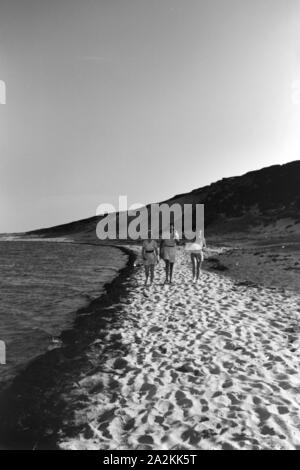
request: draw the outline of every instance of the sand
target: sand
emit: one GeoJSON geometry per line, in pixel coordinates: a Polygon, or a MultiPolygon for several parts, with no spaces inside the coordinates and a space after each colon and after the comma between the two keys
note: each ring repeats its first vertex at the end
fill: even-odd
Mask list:
{"type": "MultiPolygon", "coordinates": [[[[118,328],[112,329],[109,334],[120,338],[120,355],[114,354],[99,367],[78,379],[77,398],[83,397],[80,408],[74,411],[74,422],[78,424],[78,430],[84,422],[89,430],[69,436],[61,434],[58,445],[63,449],[234,449],[300,449],[300,362],[299,295],[283,290],[238,284],[229,278],[210,272],[203,273],[199,284],[192,284],[188,254],[180,250],[173,286],[163,286],[164,272],[162,262],[157,270],[155,286],[143,287],[144,278],[142,265],[137,267],[131,282],[129,297],[118,306],[125,312],[118,328]]],[[[104,358],[99,356],[99,365],[104,358]]]]}
{"type": "Polygon", "coordinates": [[[211,250],[211,256],[206,261],[205,266],[208,270],[221,272],[237,280],[247,281],[252,284],[261,284],[270,287],[284,288],[300,292],[300,243],[270,244],[261,245],[258,241],[255,245],[252,241],[252,245],[241,243],[234,247],[216,251],[211,250]]]}

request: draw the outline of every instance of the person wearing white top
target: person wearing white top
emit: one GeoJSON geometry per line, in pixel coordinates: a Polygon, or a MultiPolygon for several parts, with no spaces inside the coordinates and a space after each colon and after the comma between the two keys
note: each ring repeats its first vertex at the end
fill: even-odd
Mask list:
{"type": "Polygon", "coordinates": [[[200,230],[197,235],[194,243],[189,244],[186,246],[186,250],[190,252],[191,259],[192,265],[192,274],[193,282],[198,282],[200,277],[202,264],[204,259],[204,253],[203,251],[206,247],[206,241],[203,235],[203,234],[202,230],[200,230]]]}

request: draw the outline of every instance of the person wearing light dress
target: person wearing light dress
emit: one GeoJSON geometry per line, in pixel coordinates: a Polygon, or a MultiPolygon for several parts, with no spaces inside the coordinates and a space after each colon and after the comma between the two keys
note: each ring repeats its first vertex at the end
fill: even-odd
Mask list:
{"type": "Polygon", "coordinates": [[[164,260],[165,264],[165,272],[166,276],[165,280],[165,284],[172,284],[174,264],[176,260],[176,246],[179,240],[179,236],[177,231],[175,230],[174,225],[170,225],[170,232],[167,236],[163,236],[160,246],[160,258],[164,260]]]}

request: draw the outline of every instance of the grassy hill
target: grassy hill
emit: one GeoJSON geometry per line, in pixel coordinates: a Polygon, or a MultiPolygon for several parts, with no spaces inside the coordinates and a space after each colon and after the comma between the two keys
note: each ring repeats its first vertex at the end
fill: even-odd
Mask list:
{"type": "MultiPolygon", "coordinates": [[[[297,239],[300,234],[300,160],[281,165],[276,165],[235,177],[225,178],[209,185],[171,198],[162,202],[171,205],[176,202],[181,205],[188,204],[205,204],[205,227],[207,236],[229,238],[257,237],[262,238],[284,238],[297,239]]],[[[62,225],[30,232],[26,235],[44,237],[70,237],[77,240],[98,242],[96,235],[96,226],[102,216],[85,219],[62,225]]]]}

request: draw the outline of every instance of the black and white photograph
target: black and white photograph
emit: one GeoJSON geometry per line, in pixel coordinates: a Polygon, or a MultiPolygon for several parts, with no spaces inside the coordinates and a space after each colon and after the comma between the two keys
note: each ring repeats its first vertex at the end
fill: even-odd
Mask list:
{"type": "Polygon", "coordinates": [[[199,451],[267,451],[300,450],[300,0],[0,0],[0,451],[96,451],[98,464],[137,467],[142,464],[199,466],[199,451]]]}

